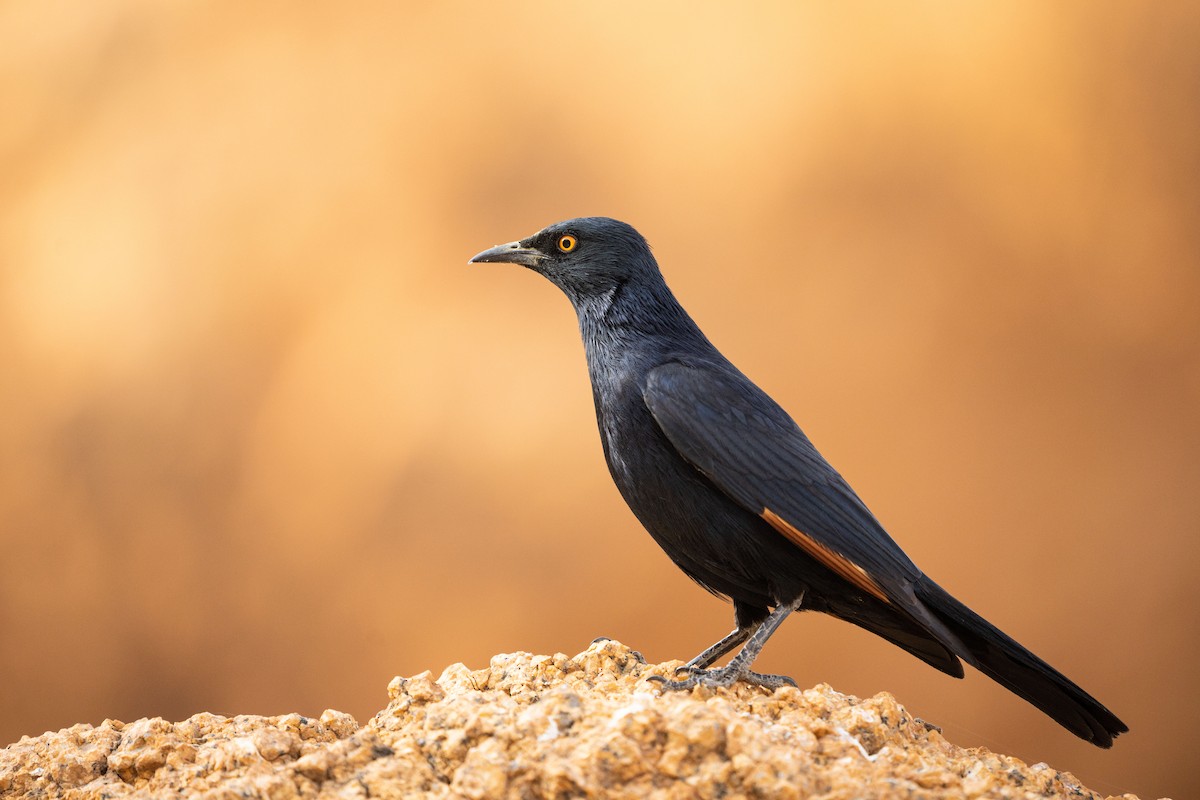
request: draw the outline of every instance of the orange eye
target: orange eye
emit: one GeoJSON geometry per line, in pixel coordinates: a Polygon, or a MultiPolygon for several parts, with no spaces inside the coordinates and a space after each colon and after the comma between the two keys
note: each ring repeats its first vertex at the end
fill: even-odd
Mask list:
{"type": "Polygon", "coordinates": [[[557,243],[557,246],[560,251],[564,253],[570,253],[577,247],[578,241],[575,236],[568,234],[560,237],[557,243]]]}

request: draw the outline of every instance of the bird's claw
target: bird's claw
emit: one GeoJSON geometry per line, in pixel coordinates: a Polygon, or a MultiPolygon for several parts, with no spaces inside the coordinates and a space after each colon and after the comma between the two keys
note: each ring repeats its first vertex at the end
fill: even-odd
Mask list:
{"type": "Polygon", "coordinates": [[[783,675],[767,674],[751,673],[756,679],[756,685],[762,686],[768,688],[775,689],[787,686],[798,688],[796,681],[789,676],[783,675]]]}
{"type": "Polygon", "coordinates": [[[728,687],[739,681],[773,690],[786,685],[796,687],[795,681],[788,676],[757,673],[744,668],[740,669],[731,665],[722,668],[708,669],[687,665],[675,669],[675,673],[685,673],[689,676],[682,680],[672,680],[656,675],[648,676],[647,680],[658,683],[664,691],[673,691],[688,690],[701,685],[711,688],[728,687]]]}

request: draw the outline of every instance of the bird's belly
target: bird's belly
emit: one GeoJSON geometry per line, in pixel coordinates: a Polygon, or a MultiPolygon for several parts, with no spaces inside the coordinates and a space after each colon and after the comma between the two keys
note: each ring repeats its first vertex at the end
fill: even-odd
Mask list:
{"type": "Polygon", "coordinates": [[[605,431],[606,455],[613,480],[638,520],[679,568],[710,591],[762,607],[796,596],[806,585],[804,565],[791,563],[803,556],[758,516],[737,505],[680,456],[654,424],[637,433],[626,431],[605,431]]]}

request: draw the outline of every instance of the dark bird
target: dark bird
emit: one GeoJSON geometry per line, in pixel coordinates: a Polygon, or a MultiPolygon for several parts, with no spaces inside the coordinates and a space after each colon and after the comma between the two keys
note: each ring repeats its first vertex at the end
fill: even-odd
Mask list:
{"type": "Polygon", "coordinates": [[[574,305],[583,339],[604,454],[613,480],[633,513],[677,566],[708,591],[733,600],[736,629],[681,667],[682,680],[659,679],[665,689],[680,690],[700,685],[728,686],[740,680],[770,688],[795,683],[788,677],[755,673],[750,667],[769,637],[790,613],[803,609],[828,613],[877,634],[952,677],[963,678],[963,659],[1082,738],[1104,748],[1128,727],[1089,694],[938,586],[913,564],[837,471],[824,459],[789,415],[714,348],[667,287],[646,241],[632,226],[607,218],[581,218],[554,224],[526,239],[484,250],[470,261],[513,263],[535,270],[560,288],[574,305]],[[711,665],[741,644],[741,650],[724,668],[711,665]]]}

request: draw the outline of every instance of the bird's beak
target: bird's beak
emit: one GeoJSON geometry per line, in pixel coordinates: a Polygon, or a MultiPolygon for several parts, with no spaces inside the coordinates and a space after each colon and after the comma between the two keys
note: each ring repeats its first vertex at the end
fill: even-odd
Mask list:
{"type": "Polygon", "coordinates": [[[545,254],[535,248],[524,246],[522,242],[511,242],[488,249],[475,255],[468,263],[511,263],[533,268],[548,257],[545,254]]]}

